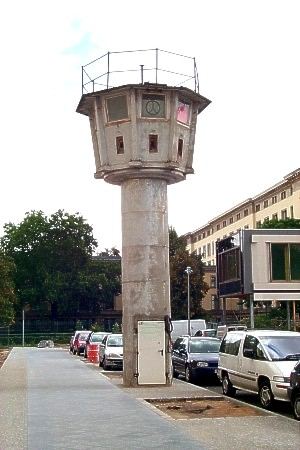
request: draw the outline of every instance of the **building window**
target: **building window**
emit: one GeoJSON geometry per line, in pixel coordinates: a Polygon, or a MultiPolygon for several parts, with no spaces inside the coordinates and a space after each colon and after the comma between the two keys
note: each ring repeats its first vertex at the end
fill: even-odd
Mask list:
{"type": "Polygon", "coordinates": [[[161,95],[151,94],[146,94],[142,96],[142,117],[153,118],[165,118],[165,96],[161,95]]]}
{"type": "Polygon", "coordinates": [[[221,230],[220,229],[220,225],[218,223],[217,227],[217,231],[221,230]]]}
{"type": "Polygon", "coordinates": [[[249,212],[248,208],[247,210],[246,208],[244,211],[244,217],[248,216],[249,212]]]}
{"type": "Polygon", "coordinates": [[[260,204],[256,204],[255,207],[255,211],[258,212],[260,211],[260,204]]]}
{"type": "Polygon", "coordinates": [[[240,220],[241,216],[240,213],[237,213],[236,218],[237,221],[240,220]]]}
{"type": "Polygon", "coordinates": [[[202,257],[205,258],[206,258],[206,246],[203,246],[202,251],[202,257]]]}
{"type": "Polygon", "coordinates": [[[211,246],[212,244],[212,254],[214,257],[215,251],[215,243],[213,240],[211,246]]]}
{"type": "Polygon", "coordinates": [[[290,206],[290,217],[293,218],[294,218],[294,215],[293,206],[290,206]]]}
{"type": "Polygon", "coordinates": [[[286,191],[282,191],[281,194],[281,200],[284,200],[286,197],[286,191]]]}
{"type": "Polygon", "coordinates": [[[211,275],[210,280],[210,288],[216,288],[216,277],[215,275],[211,275]]]}
{"type": "Polygon", "coordinates": [[[190,111],[190,105],[184,101],[178,101],[177,110],[177,121],[178,121],[184,124],[188,124],[189,123],[190,111]]]}
{"type": "Polygon", "coordinates": [[[272,220],[278,220],[278,214],[276,213],[272,215],[272,220]]]}
{"type": "Polygon", "coordinates": [[[233,218],[232,216],[229,220],[229,223],[232,224],[233,222],[233,218]]]}
{"type": "Polygon", "coordinates": [[[277,202],[277,196],[272,196],[272,204],[278,203],[277,202]]]}
{"type": "Polygon", "coordinates": [[[152,134],[150,134],[149,137],[149,153],[157,153],[158,151],[158,135],[152,134]]]}
{"type": "Polygon", "coordinates": [[[202,238],[204,239],[206,236],[205,232],[202,233],[202,238]]]}
{"type": "Polygon", "coordinates": [[[117,136],[116,139],[116,144],[117,154],[124,154],[124,143],[123,136],[117,136]]]}
{"type": "Polygon", "coordinates": [[[211,308],[215,310],[221,309],[220,308],[219,300],[217,296],[218,295],[211,295],[211,308]]]}
{"type": "Polygon", "coordinates": [[[183,140],[184,139],[180,138],[178,140],[178,149],[177,156],[178,154],[178,159],[181,159],[183,154],[183,140]]]}
{"type": "Polygon", "coordinates": [[[261,226],[261,221],[257,221],[256,224],[256,228],[260,228],[261,226]]]}
{"type": "Polygon", "coordinates": [[[224,220],[223,223],[223,228],[226,227],[226,220],[224,220]]]}
{"type": "Polygon", "coordinates": [[[117,96],[109,98],[106,99],[106,107],[107,117],[109,122],[121,120],[128,119],[128,114],[127,99],[126,95],[121,95],[123,96],[117,96]]]}
{"type": "Polygon", "coordinates": [[[211,255],[211,245],[209,242],[207,245],[207,256],[210,257],[211,255]]]}
{"type": "Polygon", "coordinates": [[[210,236],[210,230],[207,230],[207,236],[210,236]]]}
{"type": "Polygon", "coordinates": [[[276,244],[271,243],[271,281],[300,281],[300,244],[276,244]]]}
{"type": "Polygon", "coordinates": [[[287,219],[287,210],[285,209],[281,211],[281,219],[283,220],[287,219]]]}
{"type": "Polygon", "coordinates": [[[268,200],[265,200],[264,203],[264,208],[267,208],[268,206],[268,200]]]}

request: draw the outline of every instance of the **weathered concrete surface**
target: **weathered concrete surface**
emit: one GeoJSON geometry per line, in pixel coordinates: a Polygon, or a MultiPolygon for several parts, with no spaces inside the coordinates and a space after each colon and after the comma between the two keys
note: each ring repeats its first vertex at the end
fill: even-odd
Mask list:
{"type": "MultiPolygon", "coordinates": [[[[123,331],[125,344],[124,351],[124,384],[131,385],[137,381],[134,375],[137,371],[137,335],[134,331],[137,327],[136,318],[144,319],[163,320],[165,315],[170,316],[169,267],[167,194],[167,181],[158,179],[145,179],[141,178],[124,181],[122,185],[122,288],[123,310],[123,331]]],[[[170,367],[170,353],[167,353],[166,367],[170,367]]]]}

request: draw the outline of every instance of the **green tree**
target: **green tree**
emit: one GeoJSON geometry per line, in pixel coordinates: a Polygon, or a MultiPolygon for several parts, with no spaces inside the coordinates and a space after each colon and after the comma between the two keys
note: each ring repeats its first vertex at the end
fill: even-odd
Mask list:
{"type": "Polygon", "coordinates": [[[16,267],[16,271],[14,279],[19,301],[19,309],[28,304],[40,311],[46,311],[48,303],[52,304],[52,312],[54,316],[59,312],[76,312],[78,308],[79,296],[82,278],[81,273],[85,271],[97,243],[92,234],[92,229],[79,214],[72,215],[60,210],[47,218],[42,211],[34,211],[27,213],[24,220],[18,225],[10,223],[4,226],[4,235],[1,240],[1,246],[4,252],[14,260],[16,267]]]}
{"type": "Polygon", "coordinates": [[[270,220],[266,219],[264,221],[259,228],[268,229],[300,229],[300,219],[288,218],[286,219],[280,219],[282,220],[274,219],[270,220]]]}
{"type": "Polygon", "coordinates": [[[184,237],[179,237],[174,228],[170,227],[169,230],[169,251],[170,273],[171,310],[172,310],[172,319],[187,319],[187,298],[188,294],[187,289],[187,275],[185,271],[188,266],[191,267],[192,271],[190,278],[190,307],[191,318],[198,318],[201,314],[201,302],[208,289],[208,287],[204,281],[204,271],[201,256],[194,253],[190,254],[186,249],[186,242],[184,237]]]}
{"type": "Polygon", "coordinates": [[[0,255],[0,326],[7,326],[13,323],[14,317],[14,304],[16,300],[15,291],[14,293],[13,275],[15,268],[15,266],[11,258],[9,258],[1,252],[0,255]]]}

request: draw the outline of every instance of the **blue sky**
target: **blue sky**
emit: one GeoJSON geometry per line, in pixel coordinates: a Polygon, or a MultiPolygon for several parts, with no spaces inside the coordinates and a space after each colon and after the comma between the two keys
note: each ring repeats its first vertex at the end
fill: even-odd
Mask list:
{"type": "Polygon", "coordinates": [[[81,66],[109,51],[156,47],[196,57],[200,82],[200,93],[212,101],[208,108],[199,116],[194,161],[195,174],[188,177],[186,181],[169,187],[169,223],[181,234],[197,228],[225,210],[281,180],[283,176],[299,167],[300,135],[299,131],[300,75],[299,48],[300,37],[299,16],[300,5],[298,0],[208,0],[151,2],[118,0],[110,2],[66,0],[22,1],[11,0],[2,4],[0,22],[0,47],[2,66],[0,77],[1,93],[0,124],[1,175],[0,180],[0,234],[4,222],[21,222],[27,210],[42,210],[48,215],[61,208],[71,213],[79,211],[93,227],[100,249],[113,246],[121,247],[120,189],[93,178],[95,168],[88,119],[75,112],[81,93],[81,66]]]}

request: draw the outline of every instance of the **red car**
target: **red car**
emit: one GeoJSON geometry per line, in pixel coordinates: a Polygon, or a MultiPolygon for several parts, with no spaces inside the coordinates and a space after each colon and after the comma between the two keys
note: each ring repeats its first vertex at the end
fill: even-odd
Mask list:
{"type": "Polygon", "coordinates": [[[84,352],[84,349],[86,344],[86,340],[91,332],[91,331],[86,330],[82,330],[77,332],[76,332],[73,344],[73,354],[75,354],[79,355],[84,352]]]}
{"type": "Polygon", "coordinates": [[[105,332],[93,332],[89,337],[86,344],[86,348],[85,351],[87,355],[88,360],[91,362],[95,363],[99,363],[99,346],[105,336],[106,336],[111,333],[105,332]]]}

